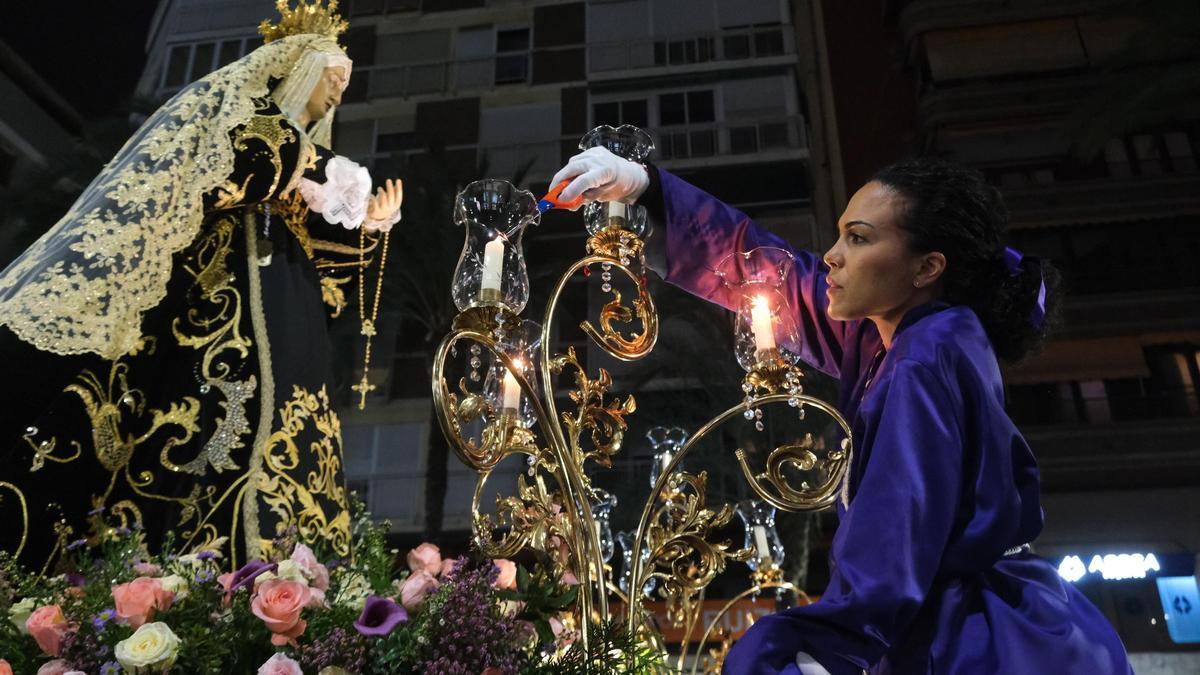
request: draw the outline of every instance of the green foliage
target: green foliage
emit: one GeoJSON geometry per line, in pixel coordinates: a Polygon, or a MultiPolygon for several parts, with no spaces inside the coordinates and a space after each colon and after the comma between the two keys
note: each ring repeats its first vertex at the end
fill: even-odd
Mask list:
{"type": "Polygon", "coordinates": [[[578,585],[567,586],[561,583],[549,567],[536,566],[532,574],[522,566],[518,566],[516,579],[517,589],[497,591],[499,597],[505,600],[522,603],[523,607],[517,615],[518,619],[529,621],[536,630],[539,644],[546,645],[554,643],[555,639],[549,620],[553,616],[570,609],[575,605],[578,595],[578,585]]]}
{"type": "Polygon", "coordinates": [[[624,625],[614,622],[607,622],[602,624],[594,625],[589,635],[588,648],[584,648],[581,641],[577,641],[557,660],[532,666],[523,671],[522,675],[596,675],[612,673],[661,674],[671,672],[661,653],[626,630],[624,625]]]}
{"type": "Polygon", "coordinates": [[[386,537],[391,526],[388,520],[374,521],[367,512],[365,504],[357,496],[352,494],[350,500],[350,504],[355,541],[353,546],[355,567],[365,576],[372,591],[377,594],[385,594],[391,590],[396,568],[396,553],[387,547],[386,537]]]}

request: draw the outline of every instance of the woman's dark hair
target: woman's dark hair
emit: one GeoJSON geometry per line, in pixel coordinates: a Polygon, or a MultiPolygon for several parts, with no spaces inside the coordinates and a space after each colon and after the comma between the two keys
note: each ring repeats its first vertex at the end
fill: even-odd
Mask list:
{"type": "Polygon", "coordinates": [[[908,233],[911,248],[918,253],[937,251],[944,255],[947,262],[941,280],[944,301],[971,307],[980,319],[998,356],[1006,361],[1015,362],[1038,350],[1048,333],[1058,322],[1060,275],[1048,262],[1031,257],[1024,258],[1016,275],[1011,274],[1005,261],[1006,233],[1009,215],[1000,193],[977,171],[941,159],[921,158],[898,162],[878,172],[872,179],[899,193],[906,203],[899,225],[908,233]],[[1039,292],[1039,284],[1045,281],[1045,318],[1039,323],[1031,319],[1039,292]]]}

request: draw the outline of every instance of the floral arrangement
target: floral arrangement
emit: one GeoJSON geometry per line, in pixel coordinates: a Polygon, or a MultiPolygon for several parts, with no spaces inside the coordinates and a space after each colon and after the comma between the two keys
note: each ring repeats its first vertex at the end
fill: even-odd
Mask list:
{"type": "Polygon", "coordinates": [[[662,657],[613,625],[596,626],[586,651],[575,639],[573,610],[578,590],[573,577],[554,564],[526,566],[473,556],[445,560],[435,545],[425,543],[408,552],[403,561],[385,545],[386,523],[375,524],[356,506],[354,560],[321,562],[319,556],[288,532],[271,549],[289,553],[227,570],[217,550],[224,541],[184,555],[149,556],[139,532],[116,527],[94,548],[81,541],[70,544],[61,575],[46,576],[29,573],[8,558],[0,557],[0,675],[71,675],[253,673],[261,675],[359,675],[414,673],[490,675],[570,673],[660,672],[662,657]]]}

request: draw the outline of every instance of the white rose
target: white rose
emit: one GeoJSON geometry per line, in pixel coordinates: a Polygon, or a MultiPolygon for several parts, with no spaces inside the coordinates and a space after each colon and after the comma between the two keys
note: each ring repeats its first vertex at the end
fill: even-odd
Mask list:
{"type": "Polygon", "coordinates": [[[131,637],[118,643],[114,651],[117,660],[123,668],[131,673],[136,673],[153,670],[164,671],[172,665],[177,657],[181,642],[166,623],[152,622],[141,625],[131,637]]]}
{"type": "Polygon", "coordinates": [[[177,599],[181,599],[186,596],[188,589],[188,582],[182,577],[176,574],[172,574],[159,579],[163,590],[174,593],[177,599]]]}
{"type": "Polygon", "coordinates": [[[32,613],[37,607],[34,599],[30,598],[26,598],[14,604],[9,608],[9,614],[11,622],[16,626],[21,634],[28,635],[29,631],[26,626],[26,621],[32,613]]]}
{"type": "Polygon", "coordinates": [[[281,579],[289,581],[296,581],[308,585],[309,581],[303,570],[298,564],[291,560],[282,560],[277,565],[277,570],[274,572],[267,571],[255,578],[255,586],[256,590],[261,583],[271,579],[281,579]]]}

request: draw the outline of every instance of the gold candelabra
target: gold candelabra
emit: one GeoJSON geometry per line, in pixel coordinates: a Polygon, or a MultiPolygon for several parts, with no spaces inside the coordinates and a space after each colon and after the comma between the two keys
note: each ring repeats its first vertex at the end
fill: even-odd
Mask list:
{"type": "MultiPolygon", "coordinates": [[[[550,351],[551,327],[564,289],[573,276],[599,266],[610,300],[601,307],[596,324],[584,320],[579,327],[600,350],[621,361],[636,361],[650,354],[658,338],[658,316],[647,287],[640,231],[646,215],[638,206],[593,203],[583,210],[589,231],[585,255],[563,272],[551,294],[539,329],[519,317],[529,294],[520,241],[526,226],[537,222],[538,211],[531,194],[492,179],[469,185],[456,201],[455,220],[467,228],[467,240],[455,274],[454,297],[461,310],[437,351],[432,374],[433,395],[440,426],[457,457],[478,474],[472,509],[474,543],[486,557],[511,557],[528,548],[553,556],[563,542],[570,553],[558,562],[581,582],[577,610],[579,639],[587,646],[592,622],[620,619],[609,604],[610,596],[623,602],[626,627],[648,644],[665,650],[665,642],[645,607],[644,587],[653,582],[666,605],[668,620],[685,635],[675,668],[682,673],[693,637],[700,626],[705,590],[730,561],[747,561],[757,554],[749,588],[725,604],[702,632],[692,671],[705,659],[718,669],[730,642],[717,623],[739,600],[768,591],[804,594],[782,578],[778,555],[770,555],[767,534],[755,526],[756,545],[734,549],[730,541],[714,541],[715,533],[732,521],[734,506],[707,504],[707,472],[681,471],[681,461],[702,440],[727,421],[742,416],[762,427],[763,407],[787,403],[802,417],[811,408],[834,420],[843,438],[821,457],[822,444],[811,435],[771,450],[762,469],[754,469],[741,449],[734,455],[752,491],[771,507],[791,511],[814,511],[834,504],[849,461],[850,428],[833,407],[802,392],[794,345],[788,334],[786,305],[776,301],[768,316],[760,269],[767,269],[767,279],[782,283],[786,269],[749,263],[754,252],[739,253],[728,267],[738,269],[739,281],[725,276],[731,286],[743,284],[747,303],[738,327],[748,372],[743,382],[744,400],[708,421],[666,460],[643,508],[632,543],[626,594],[612,583],[594,510],[602,497],[587,470],[589,462],[608,469],[620,451],[636,399],[610,397],[611,376],[602,368],[590,376],[572,347],[562,354],[550,351]],[[517,479],[515,494],[497,496],[493,515],[482,510],[486,483],[502,459],[524,455],[528,467],[517,479]],[[555,383],[568,373],[574,381],[568,396],[575,409],[559,412],[555,383]],[[446,373],[465,346],[470,372],[452,387],[446,373]],[[629,304],[612,284],[614,271],[625,277],[636,289],[629,304]],[[704,645],[716,637],[723,645],[702,657],[704,645]],[[479,375],[485,351],[490,358],[486,376],[479,375]],[[812,478],[795,484],[797,473],[812,478]]],[[[640,129],[603,127],[586,135],[580,147],[603,144],[639,162],[653,145],[640,129]]]]}

